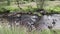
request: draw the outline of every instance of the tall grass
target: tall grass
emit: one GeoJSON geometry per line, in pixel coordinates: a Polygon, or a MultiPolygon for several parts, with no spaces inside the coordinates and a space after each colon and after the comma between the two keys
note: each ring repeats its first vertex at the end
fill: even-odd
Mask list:
{"type": "Polygon", "coordinates": [[[0,34],[26,34],[26,29],[22,27],[23,28],[18,27],[20,28],[14,28],[14,26],[11,30],[11,28],[6,28],[2,27],[1,29],[0,27],[0,34]]]}
{"type": "MultiPolygon", "coordinates": [[[[25,30],[28,30],[24,27],[15,27],[14,29],[14,26],[11,30],[11,28],[6,28],[2,27],[1,29],[0,27],[0,34],[1,34],[57,34],[53,32],[53,30],[50,30],[46,29],[48,30],[43,30],[42,32],[40,31],[36,31],[36,30],[29,32],[25,30]]],[[[60,30],[55,30],[57,33],[58,34],[60,34],[60,30]]]]}

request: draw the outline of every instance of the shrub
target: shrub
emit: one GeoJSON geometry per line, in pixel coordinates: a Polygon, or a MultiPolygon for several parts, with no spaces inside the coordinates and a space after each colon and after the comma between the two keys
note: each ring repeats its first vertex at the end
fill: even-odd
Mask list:
{"type": "Polygon", "coordinates": [[[45,7],[45,11],[46,9],[48,13],[60,13],[60,6],[55,6],[53,7],[45,7]]]}

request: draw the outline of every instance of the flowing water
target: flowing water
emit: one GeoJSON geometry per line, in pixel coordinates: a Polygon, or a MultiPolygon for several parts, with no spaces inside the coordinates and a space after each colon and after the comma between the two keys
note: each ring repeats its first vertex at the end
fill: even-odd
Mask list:
{"type": "Polygon", "coordinates": [[[53,30],[54,29],[60,29],[60,14],[54,14],[50,15],[45,15],[38,17],[40,16],[34,15],[27,15],[15,16],[7,16],[6,18],[6,15],[3,19],[3,17],[0,17],[0,27],[2,23],[3,26],[5,23],[5,26],[8,26],[11,25],[9,26],[14,25],[20,26],[21,25],[26,26],[31,29],[35,28],[39,30],[40,29],[48,29],[48,26],[51,26],[53,30]],[[10,25],[8,25],[8,24],[9,24],[10,25]]]}

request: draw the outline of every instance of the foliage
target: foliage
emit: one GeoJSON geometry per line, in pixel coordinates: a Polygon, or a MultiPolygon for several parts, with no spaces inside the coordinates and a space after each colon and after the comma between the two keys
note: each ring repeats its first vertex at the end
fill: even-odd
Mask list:
{"type": "Polygon", "coordinates": [[[5,10],[10,10],[10,12],[18,11],[20,9],[18,7],[8,6],[4,7],[2,7],[0,8],[0,12],[5,12],[5,10]]]}
{"type": "Polygon", "coordinates": [[[52,12],[55,13],[60,13],[60,6],[56,6],[52,7],[45,7],[45,10],[47,10],[47,12],[52,13],[52,12]]]}

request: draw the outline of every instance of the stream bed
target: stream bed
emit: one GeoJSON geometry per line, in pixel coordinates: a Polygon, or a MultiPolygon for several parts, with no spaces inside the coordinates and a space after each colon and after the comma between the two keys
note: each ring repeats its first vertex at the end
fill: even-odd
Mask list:
{"type": "MultiPolygon", "coordinates": [[[[37,28],[37,29],[41,29],[42,28],[43,29],[43,28],[48,28],[48,26],[52,26],[53,29],[60,29],[60,14],[44,15],[43,16],[40,16],[40,17],[36,15],[9,16],[7,17],[5,16],[4,18],[3,17],[0,17],[0,26],[1,24],[5,26],[7,26],[12,24],[12,25],[17,25],[17,26],[24,25],[24,26],[27,26],[31,28],[37,28]],[[3,23],[3,24],[2,23],[3,23]],[[5,24],[5,25],[4,24],[5,24]]],[[[17,14],[18,15],[18,14],[17,14]]]]}

